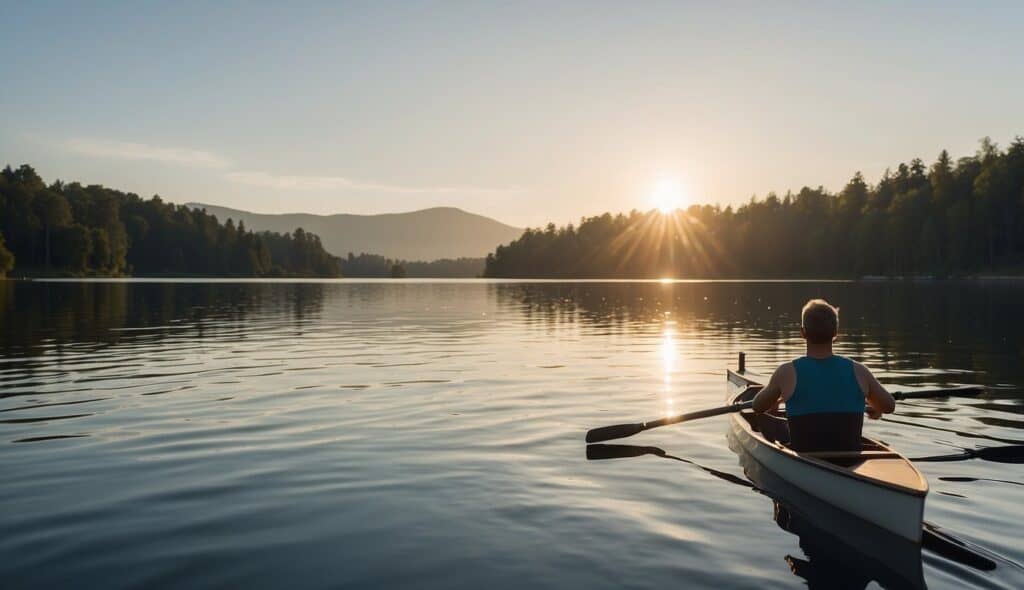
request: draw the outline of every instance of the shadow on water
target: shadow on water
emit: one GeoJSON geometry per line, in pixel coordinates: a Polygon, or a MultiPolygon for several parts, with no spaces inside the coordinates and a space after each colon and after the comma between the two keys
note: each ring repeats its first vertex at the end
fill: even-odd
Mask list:
{"type": "MultiPolygon", "coordinates": [[[[910,458],[910,460],[918,463],[925,462],[951,462],[978,459],[995,463],[1016,464],[1024,463],[1024,445],[1015,444],[1006,446],[984,447],[976,449],[965,449],[959,453],[942,455],[910,458]]],[[[939,478],[948,480],[948,478],[939,478]]]]}
{"type": "Polygon", "coordinates": [[[587,460],[602,460],[654,456],[686,463],[729,483],[754,490],[770,498],[773,503],[772,519],[781,529],[798,537],[803,556],[785,555],[784,559],[793,574],[805,580],[809,588],[837,589],[862,589],[875,582],[887,588],[926,588],[923,573],[922,548],[953,564],[988,573],[996,569],[998,556],[988,556],[984,550],[956,538],[935,525],[925,522],[920,546],[846,513],[804,492],[775,475],[745,453],[740,453],[740,463],[750,481],[671,454],[658,447],[609,444],[591,444],[586,447],[587,460]]]}
{"type": "Polygon", "coordinates": [[[930,424],[901,420],[886,416],[884,421],[911,427],[927,429],[938,432],[944,432],[954,434],[960,437],[981,440],[986,440],[1003,443],[1012,444],[1024,444],[1024,440],[1000,437],[975,432],[971,432],[961,429],[953,429],[938,427],[930,424]]]}
{"type": "Polygon", "coordinates": [[[591,444],[586,447],[586,456],[588,460],[601,460],[638,457],[645,455],[651,455],[690,464],[718,478],[733,484],[754,489],[753,484],[732,474],[707,467],[691,460],[668,454],[665,450],[658,447],[609,444],[591,444]]]}

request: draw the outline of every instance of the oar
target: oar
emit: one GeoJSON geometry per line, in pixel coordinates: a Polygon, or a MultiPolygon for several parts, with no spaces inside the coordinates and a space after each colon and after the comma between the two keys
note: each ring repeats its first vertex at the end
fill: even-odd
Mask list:
{"type": "MultiPolygon", "coordinates": [[[[752,407],[752,400],[738,404],[734,404],[687,413],[651,421],[639,423],[620,424],[593,429],[586,433],[586,442],[591,443],[600,442],[628,437],[650,429],[682,422],[737,412],[752,407]]],[[[955,386],[957,387],[927,389],[908,391],[897,391],[892,393],[895,400],[935,398],[953,396],[976,396],[984,393],[985,388],[980,386],[955,386]]]]}
{"type": "Polygon", "coordinates": [[[686,413],[651,421],[639,423],[613,425],[589,430],[586,435],[586,443],[592,443],[628,437],[647,430],[663,426],[709,417],[732,413],[751,408],[754,403],[750,401],[686,413]]]}
{"type": "Polygon", "coordinates": [[[946,388],[933,388],[917,390],[891,392],[894,399],[898,401],[912,399],[923,399],[956,396],[977,396],[983,394],[986,390],[983,386],[971,385],[965,385],[946,388]]]}
{"type": "Polygon", "coordinates": [[[962,453],[914,458],[910,461],[919,462],[933,462],[958,461],[978,458],[994,462],[1007,463],[1024,463],[1024,445],[1008,445],[1006,446],[986,447],[974,449],[965,449],[962,453]]]}
{"type": "MultiPolygon", "coordinates": [[[[675,416],[639,423],[620,424],[593,429],[586,433],[586,442],[593,443],[629,437],[646,430],[687,421],[737,412],[752,407],[752,401],[742,403],[723,406],[682,414],[675,416]]],[[[938,388],[891,392],[895,400],[922,399],[956,396],[976,396],[985,392],[985,388],[981,386],[966,385],[946,388],[938,388]]]]}

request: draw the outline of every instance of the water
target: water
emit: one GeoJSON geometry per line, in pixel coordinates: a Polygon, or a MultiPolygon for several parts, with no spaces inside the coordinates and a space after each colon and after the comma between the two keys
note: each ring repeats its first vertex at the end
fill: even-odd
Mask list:
{"type": "MultiPolygon", "coordinates": [[[[600,588],[645,587],[791,588],[805,585],[790,563],[829,564],[779,525],[773,498],[750,488],[738,458],[727,446],[725,417],[655,430],[621,442],[658,447],[685,462],[651,456],[588,462],[582,438],[588,428],[721,404],[725,367],[743,350],[757,370],[799,354],[798,309],[809,296],[825,296],[842,307],[842,351],[868,363],[884,382],[905,387],[978,382],[995,387],[987,399],[906,402],[892,420],[868,423],[869,432],[911,456],[947,454],[959,448],[1024,443],[1020,384],[1024,382],[1024,283],[677,283],[355,282],[0,282],[0,466],[0,585],[6,587],[234,587],[600,588]]],[[[997,567],[981,570],[926,548],[921,556],[929,588],[1024,587],[1021,502],[1024,497],[1022,466],[976,460],[920,464],[931,483],[925,518],[997,567]]]]}

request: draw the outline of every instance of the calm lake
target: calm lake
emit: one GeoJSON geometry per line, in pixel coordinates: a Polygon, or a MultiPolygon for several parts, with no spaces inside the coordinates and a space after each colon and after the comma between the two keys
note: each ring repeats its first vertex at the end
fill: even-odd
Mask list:
{"type": "MultiPolygon", "coordinates": [[[[867,424],[866,430],[911,457],[956,453],[959,449],[1024,443],[1024,282],[827,283],[795,282],[599,283],[356,281],[294,282],[28,282],[0,281],[0,585],[6,588],[237,587],[594,588],[653,587],[782,588],[869,584],[858,557],[822,558],[821,540],[781,517],[772,496],[752,489],[726,438],[726,416],[651,431],[620,442],[658,447],[683,462],[653,455],[588,461],[582,436],[588,428],[720,405],[725,394],[725,370],[742,350],[756,371],[800,354],[799,308],[808,297],[823,296],[841,307],[841,352],[863,361],[894,389],[975,382],[993,387],[987,398],[905,401],[891,418],[867,424]]],[[[975,460],[919,463],[931,485],[924,518],[983,560],[983,566],[924,547],[918,565],[929,588],[1024,587],[1024,465],[975,460]]]]}

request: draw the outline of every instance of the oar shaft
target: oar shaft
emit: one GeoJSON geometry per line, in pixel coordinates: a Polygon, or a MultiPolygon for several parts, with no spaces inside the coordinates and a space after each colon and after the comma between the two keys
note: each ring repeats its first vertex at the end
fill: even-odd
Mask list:
{"type": "MultiPolygon", "coordinates": [[[[592,443],[628,437],[653,428],[709,417],[731,413],[747,409],[753,406],[752,400],[738,404],[734,404],[686,413],[678,415],[640,423],[620,424],[593,429],[587,432],[586,441],[592,443]]],[[[900,392],[894,392],[893,397],[898,400],[943,397],[954,395],[979,395],[985,391],[983,387],[977,386],[961,386],[949,388],[934,389],[900,392]]]]}
{"type": "Polygon", "coordinates": [[[752,407],[753,401],[749,401],[738,404],[734,404],[687,413],[641,423],[623,424],[609,426],[593,429],[586,433],[586,443],[593,443],[629,437],[643,431],[662,426],[708,417],[737,412],[752,407]]]}
{"type": "Polygon", "coordinates": [[[742,403],[696,411],[650,421],[643,423],[646,429],[654,428],[692,420],[732,413],[746,409],[751,408],[753,403],[752,401],[742,403]]]}
{"type": "Polygon", "coordinates": [[[909,459],[913,462],[934,462],[957,461],[972,459],[976,457],[977,455],[969,450],[962,453],[954,454],[923,457],[917,457],[909,459]]]}

